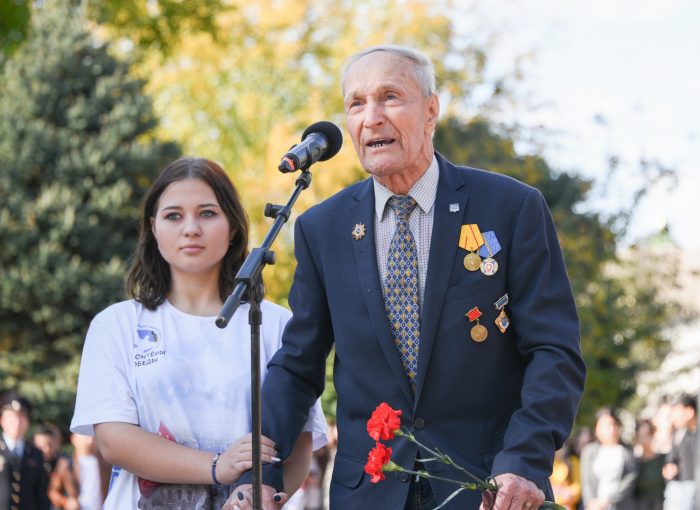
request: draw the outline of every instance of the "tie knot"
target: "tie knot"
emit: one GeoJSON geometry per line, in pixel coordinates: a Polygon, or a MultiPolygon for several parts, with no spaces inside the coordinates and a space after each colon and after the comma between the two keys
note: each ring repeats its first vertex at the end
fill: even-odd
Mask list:
{"type": "Polygon", "coordinates": [[[388,204],[393,210],[398,219],[408,221],[410,215],[416,206],[417,204],[413,197],[409,195],[394,195],[389,199],[388,204]]]}

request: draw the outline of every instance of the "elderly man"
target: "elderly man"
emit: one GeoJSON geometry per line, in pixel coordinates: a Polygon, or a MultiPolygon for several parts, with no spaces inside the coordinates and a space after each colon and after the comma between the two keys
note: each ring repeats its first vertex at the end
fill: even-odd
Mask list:
{"type": "MultiPolygon", "coordinates": [[[[536,509],[552,491],[548,482],[554,454],[569,434],[584,383],[585,369],[580,352],[578,319],[556,232],[544,199],[537,190],[502,175],[454,165],[435,152],[432,141],[440,110],[432,64],[423,54],[401,46],[372,47],[350,58],[342,79],[347,126],[360,162],[371,177],[343,190],[300,216],[295,225],[295,252],[298,264],[289,298],[294,316],[286,328],[282,347],[271,362],[263,390],[263,433],[274,440],[283,458],[289,454],[311,405],[324,389],[326,357],[335,344],[334,380],[337,393],[338,448],[330,490],[331,509],[434,509],[454,491],[452,484],[394,473],[375,485],[363,469],[374,442],[367,434],[366,421],[380,401],[402,411],[402,423],[421,443],[448,453],[457,464],[484,478],[492,474],[500,487],[494,506],[499,510],[536,509]]],[[[439,477],[466,480],[460,471],[436,462],[420,464],[416,445],[399,438],[391,442],[393,462],[410,469],[417,465],[439,477]]],[[[282,491],[282,463],[265,467],[265,507],[274,507],[273,490],[282,491]]],[[[476,509],[481,503],[481,493],[466,490],[453,499],[445,508],[476,509]]],[[[247,505],[249,487],[241,486],[232,501],[242,508],[247,505]]]]}

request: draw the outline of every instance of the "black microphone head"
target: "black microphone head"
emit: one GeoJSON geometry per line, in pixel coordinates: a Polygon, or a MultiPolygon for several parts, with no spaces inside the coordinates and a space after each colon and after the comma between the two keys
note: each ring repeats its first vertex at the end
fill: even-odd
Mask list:
{"type": "Polygon", "coordinates": [[[324,161],[329,159],[337,154],[342,146],[343,142],[342,131],[334,124],[327,121],[320,121],[309,126],[302,134],[302,141],[312,133],[319,133],[325,136],[328,142],[328,147],[321,158],[318,160],[324,161]]]}

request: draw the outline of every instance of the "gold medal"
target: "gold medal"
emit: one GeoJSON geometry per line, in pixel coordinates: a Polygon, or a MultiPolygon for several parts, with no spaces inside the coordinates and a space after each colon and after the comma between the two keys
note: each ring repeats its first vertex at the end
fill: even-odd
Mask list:
{"type": "Polygon", "coordinates": [[[488,334],[487,328],[478,323],[472,327],[470,333],[471,338],[476,342],[481,343],[487,338],[488,334]]]}
{"type": "Polygon", "coordinates": [[[476,324],[471,328],[470,333],[472,340],[478,343],[482,342],[487,338],[488,334],[487,328],[479,323],[479,319],[482,315],[482,313],[478,307],[474,307],[465,314],[468,319],[470,323],[476,321],[476,324]]]}
{"type": "Polygon", "coordinates": [[[464,267],[471,272],[479,270],[481,263],[481,258],[476,252],[484,243],[484,239],[477,224],[467,224],[461,226],[460,237],[458,243],[459,247],[464,249],[469,252],[464,259],[464,267]]]}
{"type": "Polygon", "coordinates": [[[464,267],[468,270],[473,272],[478,270],[481,266],[482,261],[480,256],[475,252],[471,252],[465,256],[464,261],[464,267]]]}
{"type": "Polygon", "coordinates": [[[495,274],[498,270],[498,264],[496,260],[491,257],[489,257],[482,260],[480,264],[480,268],[482,273],[487,276],[491,276],[495,274]]]}

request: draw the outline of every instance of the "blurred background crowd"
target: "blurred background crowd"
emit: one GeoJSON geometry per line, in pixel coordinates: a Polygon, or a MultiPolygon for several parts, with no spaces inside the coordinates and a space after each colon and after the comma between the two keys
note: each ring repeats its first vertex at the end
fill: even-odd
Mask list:
{"type": "Polygon", "coordinates": [[[678,398],[661,402],[649,416],[639,417],[620,415],[614,408],[604,407],[599,410],[591,427],[583,427],[575,433],[557,453],[551,478],[556,501],[571,510],[694,510],[695,471],[697,440],[697,397],[682,393],[678,398]]]}
{"type": "Polygon", "coordinates": [[[75,434],[69,434],[52,423],[32,424],[31,419],[33,411],[31,403],[19,393],[6,392],[0,400],[1,404],[0,425],[2,432],[0,439],[0,507],[7,510],[46,510],[53,509],[80,510],[100,510],[107,493],[111,469],[99,455],[93,437],[75,434]],[[69,439],[69,444],[64,445],[64,437],[69,439]]]}

